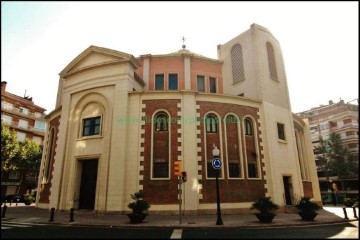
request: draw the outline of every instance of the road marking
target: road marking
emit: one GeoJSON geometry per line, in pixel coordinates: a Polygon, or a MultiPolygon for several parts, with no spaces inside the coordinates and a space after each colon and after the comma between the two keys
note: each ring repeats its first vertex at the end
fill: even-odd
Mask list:
{"type": "Polygon", "coordinates": [[[46,224],[30,223],[22,223],[18,222],[20,223],[10,222],[4,222],[2,223],[1,224],[1,229],[4,230],[18,227],[21,228],[26,228],[34,226],[41,226],[46,224]]]}
{"type": "Polygon", "coordinates": [[[174,229],[174,230],[170,238],[171,239],[181,239],[182,233],[182,229],[174,229]]]}
{"type": "Polygon", "coordinates": [[[4,223],[0,224],[5,226],[12,227],[19,227],[24,228],[31,227],[31,225],[17,224],[4,223]]]}

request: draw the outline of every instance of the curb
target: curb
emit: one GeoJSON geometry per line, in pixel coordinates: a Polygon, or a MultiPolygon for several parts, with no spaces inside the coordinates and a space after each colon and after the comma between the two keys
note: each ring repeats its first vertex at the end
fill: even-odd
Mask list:
{"type": "MultiPolygon", "coordinates": [[[[310,222],[295,224],[276,224],[270,223],[266,224],[265,222],[262,226],[250,225],[226,225],[226,224],[218,226],[195,226],[194,224],[172,225],[173,226],[165,225],[146,225],[149,224],[145,222],[141,224],[131,224],[131,223],[120,225],[111,225],[93,224],[73,222],[66,223],[62,222],[42,222],[44,221],[32,222],[38,224],[55,225],[70,226],[87,227],[110,228],[178,228],[185,229],[183,228],[190,229],[207,229],[212,228],[210,229],[233,228],[251,229],[276,228],[280,228],[293,227],[291,228],[300,227],[319,226],[326,225],[341,224],[349,222],[360,221],[357,219],[352,219],[350,220],[335,221],[323,222],[310,222]]],[[[5,220],[11,220],[10,218],[5,220]]],[[[11,218],[14,219],[16,218],[11,218]]]]}

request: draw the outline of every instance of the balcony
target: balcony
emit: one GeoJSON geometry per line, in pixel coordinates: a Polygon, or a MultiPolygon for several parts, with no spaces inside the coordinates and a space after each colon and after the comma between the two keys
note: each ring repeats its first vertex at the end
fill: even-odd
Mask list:
{"type": "Polygon", "coordinates": [[[330,128],[332,132],[333,131],[342,130],[350,128],[358,129],[358,123],[352,123],[354,122],[346,124],[335,126],[330,128]]]}
{"type": "Polygon", "coordinates": [[[47,129],[42,129],[36,128],[32,126],[20,126],[18,122],[10,121],[6,121],[2,119],[1,120],[2,124],[9,126],[16,129],[28,131],[39,133],[43,136],[46,130],[47,129]]]}
{"type": "Polygon", "coordinates": [[[22,117],[34,119],[45,120],[45,115],[40,113],[24,112],[22,109],[13,107],[14,108],[7,108],[2,105],[1,108],[2,111],[5,112],[14,114],[18,116],[22,116],[22,117]]]}

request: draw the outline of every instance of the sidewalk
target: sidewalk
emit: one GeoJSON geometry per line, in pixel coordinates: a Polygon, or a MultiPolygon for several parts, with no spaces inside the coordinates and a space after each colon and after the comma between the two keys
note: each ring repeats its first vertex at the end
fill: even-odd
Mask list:
{"type": "MultiPolygon", "coordinates": [[[[78,225],[114,227],[174,227],[178,228],[191,227],[203,228],[214,227],[240,227],[244,228],[257,227],[275,227],[292,226],[313,225],[345,222],[359,220],[354,217],[353,208],[346,208],[348,220],[344,219],[343,207],[326,206],[318,211],[318,214],[314,221],[302,221],[298,214],[282,213],[278,213],[272,223],[260,223],[254,214],[244,214],[228,215],[222,214],[222,218],[224,225],[216,225],[217,214],[211,215],[186,215],[181,217],[182,224],[180,225],[179,215],[159,215],[149,214],[142,224],[131,224],[127,216],[116,213],[94,213],[93,211],[79,210],[74,210],[74,222],[69,223],[70,215],[70,211],[55,211],[53,222],[49,222],[50,216],[50,211],[45,209],[40,209],[33,206],[24,206],[22,203],[17,206],[13,205],[7,207],[5,217],[0,220],[22,223],[38,223],[55,224],[78,225]]],[[[359,208],[356,208],[356,215],[359,216],[359,208]]]]}

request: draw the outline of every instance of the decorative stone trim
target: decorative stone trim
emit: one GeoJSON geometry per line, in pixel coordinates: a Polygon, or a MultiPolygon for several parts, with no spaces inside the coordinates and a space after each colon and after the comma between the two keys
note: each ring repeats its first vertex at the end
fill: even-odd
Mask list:
{"type": "Polygon", "coordinates": [[[142,111],[140,115],[141,119],[140,124],[141,129],[140,130],[139,152],[139,169],[138,184],[138,190],[143,190],[144,169],[144,148],[143,144],[145,143],[145,131],[146,115],[145,111],[146,107],[146,104],[141,104],[141,107],[142,111]]]}
{"type": "Polygon", "coordinates": [[[197,121],[196,120],[197,132],[197,140],[196,138],[197,146],[197,151],[198,169],[198,185],[199,183],[198,192],[198,198],[199,200],[203,199],[203,195],[201,194],[202,184],[201,185],[202,177],[202,171],[203,173],[202,164],[202,150],[200,146],[198,146],[202,143],[201,138],[200,121],[199,122],[200,116],[200,105],[197,104],[195,107],[196,111],[196,115],[197,121]]]}

